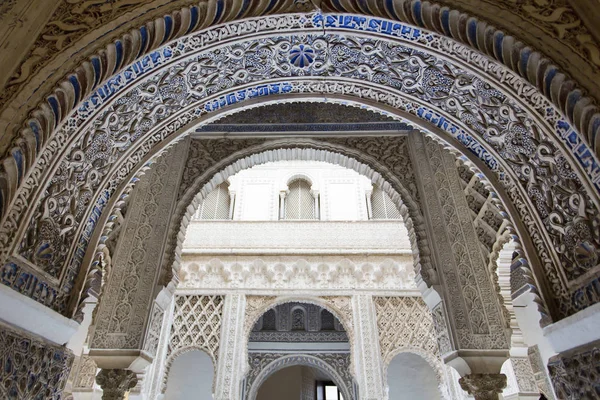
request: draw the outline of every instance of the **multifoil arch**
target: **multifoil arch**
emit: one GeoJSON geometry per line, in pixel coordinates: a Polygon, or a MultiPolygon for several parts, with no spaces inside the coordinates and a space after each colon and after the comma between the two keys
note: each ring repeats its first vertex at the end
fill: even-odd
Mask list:
{"type": "MultiPolygon", "coordinates": [[[[587,176],[577,164],[582,162],[581,158],[566,156],[562,151],[567,147],[565,143],[575,139],[579,148],[587,149],[584,138],[580,137],[561,117],[559,111],[555,109],[538,93],[533,90],[531,96],[520,99],[511,98],[510,91],[515,89],[488,87],[490,81],[483,81],[476,76],[466,83],[462,80],[469,76],[470,71],[466,70],[456,75],[453,85],[449,83],[448,71],[434,67],[426,74],[428,66],[418,75],[419,79],[439,79],[443,84],[433,91],[433,97],[424,96],[429,100],[418,99],[419,93],[395,93],[392,76],[370,74],[372,81],[366,84],[352,77],[328,78],[326,82],[319,79],[314,80],[297,77],[285,80],[265,80],[262,73],[262,86],[253,87],[246,85],[238,86],[239,90],[220,96],[214,95],[212,100],[208,100],[194,108],[188,103],[187,111],[181,112],[169,119],[162,114],[166,109],[156,110],[163,124],[148,132],[143,128],[141,133],[147,140],[132,144],[129,137],[125,142],[116,142],[118,156],[128,156],[129,160],[120,157],[117,163],[121,168],[109,171],[103,176],[95,171],[89,176],[92,187],[99,182],[104,186],[100,194],[98,187],[92,197],[96,200],[95,213],[99,213],[118,185],[110,181],[109,176],[119,180],[128,175],[141,160],[147,159],[153,144],[161,142],[174,133],[190,128],[198,118],[228,106],[248,100],[247,96],[254,98],[269,95],[299,93],[332,93],[341,92],[346,96],[355,96],[378,103],[385,104],[392,109],[399,109],[414,119],[431,122],[447,132],[445,140],[455,147],[469,149],[471,153],[477,155],[488,168],[495,172],[498,178],[504,185],[516,208],[528,215],[527,224],[545,268],[545,272],[552,281],[552,289],[561,301],[559,315],[567,315],[590,304],[594,300],[569,291],[567,282],[572,280],[565,276],[565,271],[558,268],[564,257],[568,260],[575,255],[565,253],[557,254],[549,243],[566,237],[584,247],[575,249],[584,253],[584,261],[592,265],[596,259],[594,238],[580,238],[576,232],[586,231],[591,236],[590,227],[597,218],[597,193],[591,189],[594,183],[594,169],[587,170],[587,176]],[[471,93],[479,102],[483,98],[492,99],[492,109],[496,101],[517,101],[513,106],[499,107],[499,113],[490,115],[491,120],[481,120],[486,123],[498,118],[506,120],[514,125],[506,134],[529,142],[515,154],[515,162],[524,164],[514,168],[506,167],[506,161],[499,156],[507,156],[505,150],[496,150],[501,143],[492,133],[499,133],[489,126],[485,128],[477,119],[478,115],[468,112],[462,118],[456,106],[437,101],[436,108],[430,103],[436,102],[436,96],[459,89],[471,93]],[[569,182],[567,186],[573,191],[572,196],[556,198],[550,205],[562,202],[572,209],[568,215],[560,215],[561,210],[544,210],[545,204],[538,204],[543,197],[539,190],[545,185],[551,194],[553,186],[548,183],[536,184],[540,177],[535,175],[533,185],[530,178],[540,168],[548,168],[547,162],[556,164],[548,167],[559,172],[558,177],[569,182]],[[526,196],[527,190],[533,190],[538,196],[532,204],[526,196]],[[537,158],[524,161],[517,155],[529,155],[537,158]],[[537,216],[540,208],[550,216],[537,216]],[[552,125],[564,134],[559,134],[548,127],[552,125]],[[536,162],[540,165],[531,166],[526,163],[536,162]],[[530,122],[519,121],[520,117],[526,118],[530,122]],[[381,84],[379,79],[384,79],[387,86],[381,84]],[[571,295],[575,296],[573,301],[567,298],[571,295]],[[531,103],[525,105],[521,100],[531,103]],[[517,184],[519,176],[522,182],[517,184]],[[544,117],[539,113],[543,110],[544,117]]],[[[19,252],[20,258],[30,259],[39,251],[45,257],[36,261],[50,265],[63,265],[54,259],[53,248],[44,244],[42,247],[23,241],[30,238],[35,241],[36,236],[24,233],[30,228],[21,228],[23,220],[37,221],[34,213],[43,213],[53,206],[53,202],[30,200],[44,189],[37,190],[36,182],[45,181],[48,172],[60,171],[60,166],[55,161],[52,167],[41,169],[52,164],[53,154],[65,153],[64,144],[60,145],[55,138],[51,138],[57,146],[48,152],[47,162],[36,164],[37,173],[29,172],[25,182],[19,187],[19,182],[27,172],[23,167],[34,159],[24,159],[22,153],[17,156],[18,164],[13,165],[13,179],[6,181],[4,199],[12,200],[10,209],[5,213],[0,241],[12,243],[2,249],[26,249],[19,252]],[[26,211],[30,202],[40,203],[36,210],[26,211]],[[17,239],[12,237],[15,231],[19,233],[17,239]],[[18,186],[19,193],[12,194],[18,186]]],[[[113,96],[114,101],[110,104],[98,104],[98,108],[94,105],[94,101],[103,102],[97,92],[61,127],[67,129],[63,133],[63,139],[67,131],[79,132],[77,143],[103,146],[96,141],[103,139],[98,135],[80,132],[90,127],[86,119],[98,112],[108,118],[104,123],[103,129],[110,129],[111,124],[116,122],[110,118],[108,108],[122,106],[136,93],[143,98],[148,95],[149,91],[135,92],[138,88],[129,91],[126,97],[113,96]]],[[[383,45],[404,41],[416,46],[441,40],[431,33],[415,35],[415,28],[408,28],[404,33],[399,31],[392,42],[381,36],[360,32],[351,38],[355,46],[362,43],[361,47],[371,40],[383,45]]],[[[66,216],[67,228],[65,235],[80,234],[79,247],[85,247],[89,239],[81,236],[90,236],[90,232],[94,230],[97,217],[89,218],[87,224],[83,223],[84,219],[73,224],[73,218],[66,216]]],[[[344,31],[343,42],[351,36],[342,28],[337,27],[325,40],[316,33],[308,44],[313,52],[326,51],[337,44],[344,45],[335,38],[342,38],[336,31],[344,31]]],[[[18,263],[7,263],[4,267],[8,275],[16,278],[22,276],[18,263]]],[[[590,275],[577,263],[567,263],[585,271],[566,271],[575,275],[569,278],[580,279],[582,275],[590,275]]],[[[294,42],[293,36],[289,36],[290,44],[279,48],[286,52],[300,47],[301,42],[294,42]]],[[[320,75],[314,72],[324,65],[317,57],[310,62],[312,69],[308,75],[320,75]]],[[[282,66],[290,70],[297,68],[303,70],[304,66],[293,65],[296,61],[284,58],[282,66]]],[[[192,45],[192,41],[185,40],[173,44],[176,51],[184,51],[186,45],[192,45]]],[[[175,102],[181,94],[172,93],[151,92],[156,95],[160,94],[175,102]]],[[[56,271],[50,270],[51,281],[64,280],[63,270],[60,277],[56,271]]],[[[74,150],[68,155],[73,162],[86,153],[74,150]]],[[[46,221],[51,226],[55,223],[59,225],[63,222],[65,215],[60,215],[58,219],[51,218],[46,221]]],[[[489,80],[491,70],[506,78],[506,69],[486,69],[489,80]]],[[[61,120],[60,107],[50,108],[55,120],[61,120]]],[[[156,75],[151,76],[146,70],[144,84],[151,84],[156,75]]],[[[596,163],[594,154],[588,148],[585,159],[596,163]]],[[[67,254],[76,254],[72,248],[62,250],[62,257],[68,260],[67,254]]],[[[163,83],[167,82],[173,88],[173,82],[168,81],[176,75],[164,75],[166,80],[158,80],[163,83]]],[[[43,133],[39,128],[43,125],[32,123],[31,128],[39,134],[43,133]]],[[[167,51],[167,47],[162,48],[162,56],[173,55],[173,49],[167,51]]],[[[509,80],[520,88],[527,84],[523,81],[509,80]]],[[[125,82],[135,74],[130,69],[129,74],[122,75],[125,82]]],[[[376,47],[367,47],[367,56],[374,56],[371,50],[376,51],[376,47]]],[[[77,269],[82,260],[76,260],[70,269],[77,269]]],[[[92,216],[92,210],[82,211],[81,215],[92,216]]],[[[409,48],[409,58],[418,54],[409,48]]],[[[88,196],[91,191],[83,188],[83,195],[88,196]]],[[[46,291],[52,285],[46,284],[40,291],[46,291]]],[[[442,60],[442,64],[448,67],[452,64],[442,60]]],[[[426,84],[423,90],[425,94],[430,89],[426,84]]],[[[300,50],[302,60],[307,56],[300,50]]],[[[131,87],[131,83],[125,83],[124,87],[131,87]]],[[[119,86],[119,79],[112,82],[119,86]]],[[[8,256],[5,250],[2,259],[8,256]]],[[[457,71],[466,66],[461,64],[457,71]]],[[[419,53],[426,47],[419,47],[419,53]]],[[[47,142],[44,151],[49,149],[47,142]]],[[[352,45],[348,50],[352,54],[352,45]]],[[[141,120],[139,127],[145,124],[141,120]]],[[[479,110],[485,113],[483,108],[479,110]]],[[[137,137],[135,131],[133,137],[137,137]]],[[[94,157],[98,154],[93,152],[94,157]]]]}

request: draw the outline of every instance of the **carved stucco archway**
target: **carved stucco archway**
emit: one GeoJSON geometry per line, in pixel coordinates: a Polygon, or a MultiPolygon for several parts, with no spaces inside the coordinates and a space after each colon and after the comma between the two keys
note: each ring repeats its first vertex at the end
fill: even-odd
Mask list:
{"type": "MultiPolygon", "coordinates": [[[[14,61],[20,64],[18,71],[10,80],[0,99],[0,105],[12,99],[17,105],[4,110],[2,120],[9,121],[7,131],[19,124],[27,111],[23,102],[16,94],[31,93],[29,104],[39,102],[51,89],[73,84],[81,90],[82,98],[111,75],[126,66],[128,61],[145,54],[165,43],[188,33],[205,29],[211,26],[249,17],[287,12],[307,11],[316,8],[309,2],[261,0],[253,7],[242,6],[240,0],[210,0],[189,7],[182,1],[163,4],[129,2],[115,5],[116,9],[123,7],[128,11],[126,17],[112,8],[92,3],[75,11],[70,3],[60,5],[40,35],[29,58],[14,61]],[[92,82],[87,82],[90,70],[97,65],[114,66],[114,72],[109,68],[102,68],[92,82]],[[90,53],[85,51],[90,44],[102,50],[90,53]],[[81,21],[88,11],[95,16],[90,20],[81,21]],[[77,29],[72,29],[73,18],[78,19],[77,29]],[[141,28],[128,31],[131,23],[141,28]],[[74,75],[68,78],[68,71],[75,71],[74,75]]],[[[355,1],[312,0],[325,12],[349,12],[388,18],[432,30],[471,47],[504,64],[532,83],[564,111],[569,111],[569,106],[559,94],[572,94],[575,105],[589,103],[585,114],[576,113],[571,117],[578,127],[594,128],[585,124],[598,109],[578,91],[576,83],[562,73],[553,63],[552,59],[572,74],[592,93],[596,92],[593,71],[600,63],[597,42],[569,3],[524,3],[516,5],[511,2],[488,2],[483,8],[478,4],[460,3],[459,10],[452,8],[452,3],[423,2],[419,0],[397,0],[389,2],[379,0],[355,1]],[[580,63],[573,63],[574,59],[583,61],[588,69],[582,71],[580,63]]]]}
{"type": "MultiPolygon", "coordinates": [[[[498,178],[507,188],[509,195],[505,196],[507,208],[511,201],[518,204],[515,208],[524,213],[530,236],[534,237],[533,244],[544,265],[544,272],[537,271],[538,280],[544,280],[544,276],[552,276],[552,280],[560,282],[561,271],[556,272],[559,257],[567,256],[553,251],[543,233],[551,230],[558,238],[571,233],[571,216],[555,215],[544,224],[536,217],[535,206],[530,203],[513,170],[505,165],[505,160],[499,157],[495,148],[500,143],[479,138],[476,116],[471,115],[475,120],[459,122],[459,118],[451,114],[450,109],[430,109],[427,104],[410,97],[405,93],[395,93],[388,84],[387,91],[373,81],[367,83],[351,78],[331,78],[326,82],[295,77],[285,80],[271,81],[259,86],[241,86],[237,92],[222,95],[223,91],[216,92],[212,100],[200,104],[193,109],[189,104],[186,112],[180,112],[170,117],[161,114],[164,118],[154,130],[142,132],[145,139],[132,144],[128,138],[122,150],[117,166],[105,175],[94,175],[91,185],[94,189],[95,210],[84,210],[88,222],[68,218],[69,228],[66,233],[78,232],[79,240],[74,240],[80,248],[85,248],[95,228],[98,216],[112,195],[125,189],[126,184],[118,184],[127,176],[132,176],[139,165],[149,159],[169,142],[199,123],[208,122],[212,112],[226,108],[232,108],[251,98],[282,95],[288,97],[293,93],[313,97],[318,92],[347,100],[357,96],[363,104],[371,102],[395,116],[405,118],[433,133],[439,135],[453,147],[459,150],[487,175],[495,183],[498,178]],[[109,181],[109,177],[113,178],[109,187],[95,186],[97,179],[102,185],[109,181]],[[552,227],[558,223],[567,224],[567,228],[561,227],[557,231],[552,227]]],[[[121,89],[132,87],[132,82],[141,76],[149,82],[151,68],[144,69],[144,64],[138,63],[123,74],[121,78],[116,78],[111,82],[120,87],[115,89],[106,105],[99,92],[92,96],[93,101],[88,101],[61,126],[62,133],[55,135],[50,134],[56,122],[67,116],[68,112],[66,105],[78,103],[82,90],[63,91],[63,99],[67,99],[63,109],[56,99],[35,115],[44,121],[32,120],[28,129],[31,134],[29,143],[37,143],[36,147],[47,152],[42,163],[34,164],[32,157],[27,158],[22,151],[13,154],[12,161],[5,165],[12,171],[5,182],[3,198],[11,203],[11,207],[5,211],[0,239],[5,243],[11,242],[12,249],[23,248],[22,237],[32,237],[24,233],[29,229],[19,222],[35,219],[35,213],[43,212],[45,201],[36,210],[26,207],[32,198],[39,198],[35,183],[47,179],[47,172],[61,171],[58,161],[52,161],[65,145],[60,140],[69,136],[68,131],[80,136],[80,143],[95,145],[94,141],[99,140],[98,135],[81,132],[85,122],[99,113],[105,114],[110,107],[122,105],[128,100],[113,94],[121,89]],[[52,164],[52,168],[42,168],[52,164]],[[19,234],[13,237],[14,231],[19,234]]],[[[533,131],[548,140],[538,151],[543,162],[547,162],[551,159],[558,162],[560,168],[567,168],[568,175],[564,177],[575,189],[575,199],[569,203],[581,213],[578,224],[589,224],[594,218],[594,211],[597,207],[597,195],[591,188],[594,184],[592,170],[586,170],[580,165],[590,160],[597,160],[591,151],[586,150],[585,139],[574,131],[565,120],[561,120],[559,112],[548,103],[533,89],[526,98],[515,98],[513,94],[514,88],[503,87],[501,92],[490,83],[500,79],[520,88],[528,86],[514,77],[505,80],[510,72],[496,65],[492,69],[484,68],[480,72],[481,65],[465,65],[458,55],[468,53],[468,49],[456,47],[450,49],[450,54],[454,51],[460,67],[466,68],[464,78],[470,73],[486,74],[486,82],[474,78],[475,85],[464,90],[483,96],[495,96],[516,101],[528,117],[540,125],[533,131]],[[583,158],[571,157],[566,144],[577,143],[579,154],[585,153],[583,158]],[[553,121],[561,134],[550,130],[548,121],[553,121]],[[477,88],[478,81],[484,84],[484,88],[477,88]],[[544,118],[539,117],[542,107],[544,111],[544,118]]],[[[331,46],[338,32],[344,31],[344,40],[350,37],[356,42],[367,40],[379,41],[382,45],[388,43],[385,31],[378,34],[366,33],[360,26],[346,27],[339,25],[333,27],[325,43],[315,34],[312,51],[325,50],[321,45],[331,46]]],[[[400,41],[426,50],[428,43],[441,44],[441,38],[434,34],[399,25],[393,36],[393,42],[400,41]]],[[[50,294],[39,295],[41,301],[67,314],[65,294],[56,290],[51,282],[39,280],[37,291],[50,294]],[[58,295],[63,296],[57,305],[51,304],[58,295]]],[[[182,39],[163,48],[156,53],[158,62],[172,62],[171,56],[185,53],[187,45],[193,47],[193,41],[182,39]]],[[[65,269],[70,273],[61,272],[60,276],[68,276],[67,282],[85,260],[77,259],[82,252],[64,248],[65,269]],[[67,254],[76,255],[72,260],[67,254]]],[[[554,313],[559,318],[587,305],[585,298],[578,297],[575,306],[564,292],[560,298],[562,309],[559,313],[553,306],[554,313]]],[[[10,263],[5,265],[12,277],[20,276],[22,271],[17,263],[10,263]]],[[[48,246],[39,247],[34,243],[29,254],[35,254],[40,251],[55,250],[48,246]]],[[[521,135],[534,125],[526,124],[517,127],[521,135]]],[[[434,68],[432,73],[442,80],[450,78],[434,68]]],[[[286,51],[296,48],[299,44],[290,36],[291,41],[286,51]]],[[[166,92],[166,97],[174,101],[181,95],[166,92]]],[[[518,117],[519,111],[512,115],[507,105],[505,117],[518,117]]],[[[302,16],[297,23],[310,25],[311,21],[302,16]]],[[[317,27],[322,33],[322,20],[317,15],[317,27]]],[[[47,261],[54,256],[43,254],[48,265],[59,265],[47,261]]],[[[284,67],[293,69],[288,60],[284,60],[284,67]]],[[[70,153],[69,157],[78,157],[85,153],[70,153]]],[[[117,122],[109,119],[105,128],[109,129],[111,124],[117,122]]],[[[47,222],[51,225],[58,222],[50,218],[47,222]]],[[[173,88],[173,82],[161,80],[173,88]]],[[[536,174],[531,166],[526,172],[536,174]]],[[[514,216],[512,221],[523,228],[514,216]]],[[[451,66],[447,59],[441,61],[451,66]]],[[[302,25],[303,32],[308,26],[302,25]]],[[[70,143],[77,139],[75,135],[70,143]]],[[[261,73],[261,80],[266,76],[261,73]]],[[[542,284],[542,289],[549,290],[542,284]]]]}
{"type": "Polygon", "coordinates": [[[243,345],[245,367],[242,375],[249,373],[250,367],[248,363],[248,345],[252,328],[267,311],[285,303],[296,302],[311,304],[321,307],[331,313],[337,318],[344,328],[348,336],[348,342],[350,346],[350,374],[356,378],[356,374],[353,357],[355,353],[354,342],[354,328],[351,297],[347,296],[322,296],[294,295],[292,296],[247,296],[247,303],[243,334],[244,346],[243,345]]]}
{"type": "Polygon", "coordinates": [[[351,388],[348,388],[344,381],[333,367],[324,361],[312,355],[297,354],[283,356],[272,362],[263,369],[252,384],[248,394],[247,400],[256,400],[258,392],[261,386],[271,375],[284,368],[299,365],[315,368],[325,373],[330,376],[338,388],[340,388],[345,399],[355,399],[351,394],[351,388]]]}

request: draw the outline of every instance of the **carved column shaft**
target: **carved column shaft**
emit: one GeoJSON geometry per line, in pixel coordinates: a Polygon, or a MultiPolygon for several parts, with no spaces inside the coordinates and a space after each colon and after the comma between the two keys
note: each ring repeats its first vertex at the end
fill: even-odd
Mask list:
{"type": "Polygon", "coordinates": [[[131,203],[123,227],[123,233],[115,251],[113,267],[104,290],[103,296],[98,308],[93,335],[90,341],[90,353],[100,368],[111,369],[130,369],[141,373],[152,359],[158,338],[156,332],[147,332],[161,325],[162,307],[152,307],[170,221],[177,198],[177,191],[187,153],[188,143],[184,141],[175,145],[157,158],[151,168],[140,180],[133,191],[131,203]],[[152,342],[149,348],[144,347],[147,341],[152,342]],[[154,322],[149,321],[154,316],[154,322]]]}
{"type": "Polygon", "coordinates": [[[244,328],[246,301],[245,294],[229,294],[225,296],[218,360],[216,382],[216,387],[214,396],[215,400],[222,400],[237,399],[241,398],[241,394],[240,389],[243,376],[245,359],[244,359],[246,340],[244,336],[244,328]]]}
{"type": "Polygon", "coordinates": [[[456,166],[456,159],[438,144],[417,131],[409,133],[411,155],[417,173],[419,190],[421,190],[422,208],[428,223],[431,246],[440,279],[443,288],[441,292],[448,316],[441,315],[449,323],[449,336],[447,340],[450,348],[442,348],[443,356],[446,362],[457,369],[461,375],[472,374],[499,374],[501,366],[508,357],[508,327],[502,315],[500,300],[493,281],[487,269],[487,262],[479,246],[477,234],[456,166]]]}
{"type": "Polygon", "coordinates": [[[382,374],[383,365],[379,345],[379,337],[375,307],[371,295],[355,295],[352,299],[353,308],[354,330],[353,338],[354,342],[353,351],[354,362],[359,386],[359,400],[380,400],[384,398],[384,384],[382,374]]]}

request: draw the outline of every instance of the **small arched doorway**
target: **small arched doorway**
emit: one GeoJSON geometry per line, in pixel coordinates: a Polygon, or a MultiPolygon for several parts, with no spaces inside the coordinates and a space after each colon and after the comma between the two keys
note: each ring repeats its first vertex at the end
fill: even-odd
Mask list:
{"type": "Polygon", "coordinates": [[[338,400],[343,399],[350,400],[355,398],[353,378],[351,372],[351,353],[348,335],[339,319],[330,311],[316,304],[292,301],[279,304],[267,310],[256,322],[249,337],[248,346],[249,369],[245,379],[245,400],[263,400],[291,398],[307,399],[338,400]]]}
{"type": "Polygon", "coordinates": [[[388,388],[389,400],[441,400],[440,393],[438,389],[439,383],[436,373],[430,364],[419,355],[409,352],[401,352],[392,359],[387,369],[388,388]]]}
{"type": "Polygon", "coordinates": [[[202,399],[212,399],[212,393],[214,370],[212,359],[208,354],[201,350],[194,349],[179,355],[173,361],[170,368],[166,388],[164,400],[183,400],[195,398],[202,399]]]}

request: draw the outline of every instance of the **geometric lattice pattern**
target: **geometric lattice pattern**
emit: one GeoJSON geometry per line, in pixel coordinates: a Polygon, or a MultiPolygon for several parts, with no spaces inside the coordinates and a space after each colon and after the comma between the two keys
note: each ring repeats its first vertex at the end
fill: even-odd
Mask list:
{"type": "Polygon", "coordinates": [[[315,219],[314,208],[315,200],[311,192],[311,186],[306,180],[298,179],[289,184],[289,192],[286,197],[285,204],[285,219],[315,219]]]}
{"type": "Polygon", "coordinates": [[[371,197],[371,212],[372,214],[371,219],[401,219],[401,214],[397,207],[387,193],[382,190],[378,187],[374,185],[371,197]]]}
{"type": "Polygon", "coordinates": [[[190,348],[197,348],[205,351],[212,357],[215,366],[218,355],[223,304],[224,300],[223,296],[186,295],[176,296],[174,315],[169,344],[168,347],[168,356],[181,349],[190,348]]]}
{"type": "Polygon", "coordinates": [[[379,335],[382,359],[387,366],[397,349],[404,348],[413,348],[420,349],[437,356],[439,352],[432,315],[427,306],[421,298],[412,297],[389,296],[391,297],[374,297],[379,335]]]}

